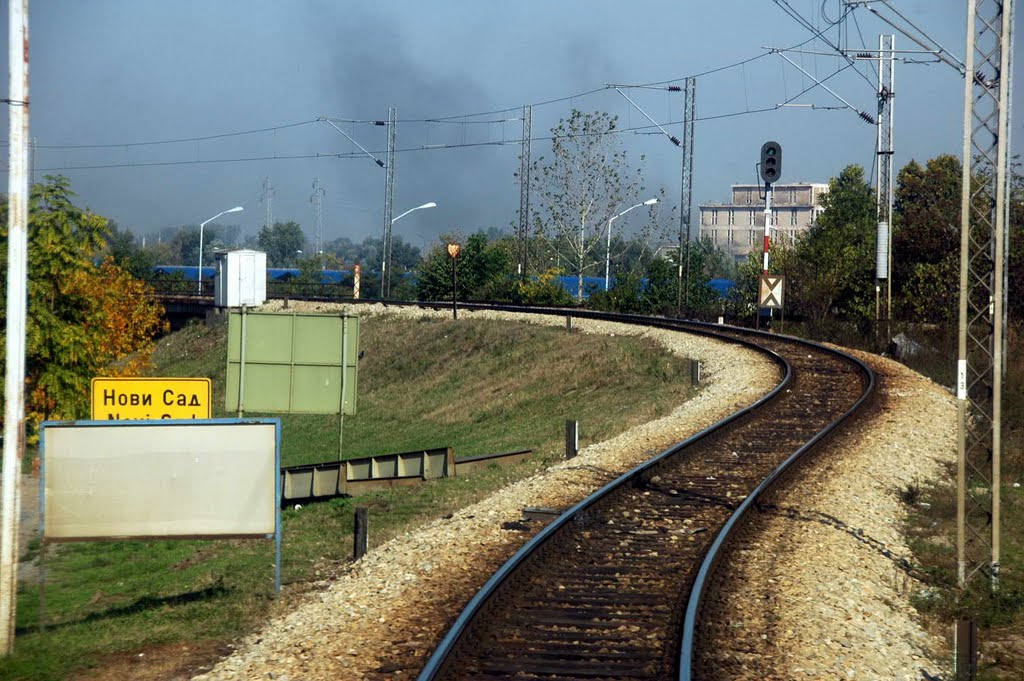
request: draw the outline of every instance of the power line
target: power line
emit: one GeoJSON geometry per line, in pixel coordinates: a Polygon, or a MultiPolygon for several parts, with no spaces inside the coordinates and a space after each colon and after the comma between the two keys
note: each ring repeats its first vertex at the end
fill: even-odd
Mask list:
{"type": "MultiPolygon", "coordinates": [[[[60,150],[128,148],[200,142],[272,132],[304,126],[321,121],[386,126],[388,122],[377,119],[362,119],[330,116],[267,127],[199,136],[119,143],[51,145],[37,145],[37,149],[60,150]]],[[[468,119],[513,112],[521,113],[523,104],[517,106],[472,113],[466,113],[444,116],[404,119],[395,122],[407,123],[490,124],[517,122],[521,120],[520,116],[508,117],[481,121],[468,119]]],[[[626,86],[639,88],[670,84],[691,78],[702,77],[744,65],[766,57],[769,53],[762,53],[728,64],[685,76],[666,80],[626,86]]],[[[787,49],[796,49],[822,36],[826,29],[818,31],[791,8],[785,0],[774,0],[781,8],[814,33],[811,37],[787,49]]],[[[607,90],[607,86],[527,104],[531,107],[548,105],[585,97],[607,90]]],[[[137,167],[203,163],[207,161],[155,162],[140,164],[112,164],[92,166],[66,166],[65,170],[98,167],[137,167]]],[[[840,21],[853,12],[849,7],[840,17],[840,21]]],[[[308,158],[311,156],[292,156],[280,158],[308,158]]],[[[248,159],[233,159],[213,162],[229,162],[248,159]]],[[[7,145],[8,141],[1,141],[1,145],[7,145]]]]}
{"type": "MultiPolygon", "coordinates": [[[[316,119],[263,128],[195,137],[124,143],[96,144],[54,145],[37,145],[37,149],[53,149],[60,150],[116,148],[163,145],[203,141],[277,131],[306,125],[317,122],[316,119]]],[[[1,143],[5,146],[9,143],[5,140],[1,143]]]]}
{"type": "MultiPolygon", "coordinates": [[[[308,154],[239,157],[217,159],[168,161],[133,163],[119,163],[37,168],[43,172],[53,172],[77,170],[159,167],[169,166],[215,164],[283,160],[297,160],[323,158],[347,160],[366,157],[363,152],[345,152],[337,153],[317,152],[308,154]]],[[[412,147],[397,148],[394,153],[402,153],[497,146],[521,146],[521,140],[497,141],[423,145],[412,147]]],[[[708,121],[776,111],[818,86],[816,82],[782,103],[773,106],[695,117],[694,121],[708,121]]],[[[570,138],[609,134],[641,133],[656,129],[658,125],[640,125],[603,132],[564,135],[560,138],[570,138]]],[[[819,82],[823,83],[850,68],[850,64],[840,68],[819,82]]],[[[555,139],[555,135],[532,137],[530,141],[547,141],[555,139]]],[[[673,119],[659,125],[664,126],[679,124],[683,121],[673,119]]],[[[370,150],[375,154],[383,154],[386,150],[370,150]]],[[[830,110],[832,107],[817,107],[830,110]]],[[[8,172],[5,167],[0,172],[8,172]]]]}
{"type": "MultiPolygon", "coordinates": [[[[856,63],[847,55],[841,47],[825,37],[825,30],[819,30],[790,5],[789,0],[772,0],[779,8],[805,28],[814,34],[814,39],[819,38],[852,66],[856,63]]],[[[833,25],[841,25],[854,10],[853,6],[847,6],[841,16],[833,25]]],[[[877,83],[858,69],[854,69],[857,74],[872,86],[872,91],[877,91],[877,83]]]]}
{"type": "MultiPolygon", "coordinates": [[[[197,142],[278,131],[307,125],[323,121],[371,125],[381,127],[387,126],[387,122],[379,119],[368,119],[325,116],[314,119],[261,128],[190,137],[119,143],[50,145],[37,145],[37,149],[60,150],[124,148],[197,142]]],[[[517,106],[474,113],[466,113],[444,116],[404,119],[395,122],[406,123],[490,124],[517,122],[521,120],[520,116],[480,121],[466,120],[483,116],[522,111],[522,104],[517,106]]],[[[771,53],[763,53],[729,64],[673,79],[634,85],[623,85],[622,87],[638,88],[662,85],[683,81],[691,77],[701,77],[744,65],[763,58],[771,53]]],[[[584,97],[606,91],[609,87],[600,87],[560,97],[540,101],[525,105],[530,107],[547,105],[584,97]]],[[[797,49],[818,37],[822,32],[816,32],[813,36],[787,49],[797,49]]],[[[126,164],[110,165],[110,167],[121,167],[126,164]]],[[[147,165],[162,165],[158,161],[147,165]]],[[[4,140],[0,144],[5,146],[9,143],[4,140]]]]}

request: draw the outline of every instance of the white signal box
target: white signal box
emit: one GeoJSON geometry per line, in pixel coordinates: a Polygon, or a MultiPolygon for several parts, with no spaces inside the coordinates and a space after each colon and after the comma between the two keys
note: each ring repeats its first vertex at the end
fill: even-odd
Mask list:
{"type": "Polygon", "coordinates": [[[260,251],[245,249],[215,251],[216,273],[214,284],[214,306],[221,307],[259,306],[266,300],[266,253],[260,251]]]}

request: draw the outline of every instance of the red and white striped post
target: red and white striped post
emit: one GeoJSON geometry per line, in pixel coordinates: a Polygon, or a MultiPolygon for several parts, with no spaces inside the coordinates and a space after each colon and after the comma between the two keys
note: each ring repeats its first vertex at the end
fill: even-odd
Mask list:
{"type": "Polygon", "coordinates": [[[765,182],[765,192],[764,229],[763,252],[763,275],[769,275],[770,232],[772,219],[772,206],[773,184],[765,182]]]}

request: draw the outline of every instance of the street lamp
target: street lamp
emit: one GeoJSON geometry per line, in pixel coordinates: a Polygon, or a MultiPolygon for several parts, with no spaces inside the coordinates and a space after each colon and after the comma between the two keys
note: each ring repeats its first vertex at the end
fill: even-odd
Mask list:
{"type": "Polygon", "coordinates": [[[604,289],[607,293],[609,289],[610,257],[611,224],[614,220],[636,208],[643,206],[647,206],[657,204],[660,200],[656,198],[653,198],[632,206],[612,217],[608,220],[606,255],[606,267],[604,289]]]}
{"type": "MultiPolygon", "coordinates": [[[[385,282],[389,280],[389,274],[387,269],[387,265],[390,260],[390,249],[388,243],[382,243],[383,257],[382,262],[381,285],[381,296],[386,295],[387,291],[385,287],[385,282]]],[[[433,208],[438,205],[434,202],[429,202],[408,210],[401,214],[391,220],[392,225],[398,220],[412,212],[422,209],[433,208]]]]}
{"type": "Polygon", "coordinates": [[[197,275],[198,285],[198,293],[202,294],[202,277],[201,275],[203,247],[203,234],[205,225],[225,214],[243,211],[245,209],[240,206],[236,206],[236,207],[223,211],[205,221],[200,224],[199,251],[199,259],[197,275]]]}

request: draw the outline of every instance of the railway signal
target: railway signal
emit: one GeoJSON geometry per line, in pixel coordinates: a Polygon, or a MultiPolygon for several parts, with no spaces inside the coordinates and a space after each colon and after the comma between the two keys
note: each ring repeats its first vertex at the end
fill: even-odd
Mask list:
{"type": "Polygon", "coordinates": [[[782,149],[780,143],[773,141],[768,141],[763,144],[761,148],[760,169],[760,176],[765,183],[770,184],[777,182],[780,179],[782,170],[782,149]]]}

